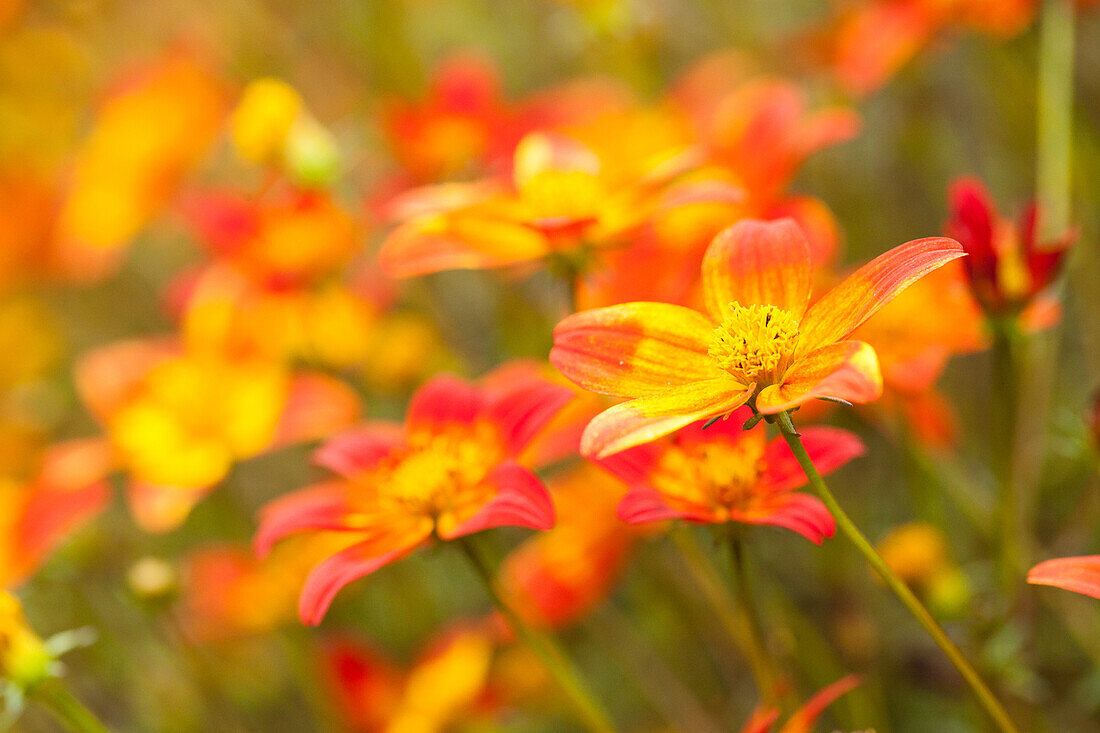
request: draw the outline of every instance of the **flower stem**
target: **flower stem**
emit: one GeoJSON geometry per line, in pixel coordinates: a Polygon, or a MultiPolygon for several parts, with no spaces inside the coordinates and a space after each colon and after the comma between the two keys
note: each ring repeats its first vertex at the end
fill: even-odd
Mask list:
{"type": "Polygon", "coordinates": [[[761,623],[755,605],[747,565],[743,540],[736,532],[731,532],[729,538],[731,566],[735,597],[747,622],[749,632],[746,653],[762,699],[767,706],[777,705],[777,676],[770,662],[770,658],[767,652],[761,623]]]}
{"type": "Polygon", "coordinates": [[[69,691],[61,681],[56,679],[49,679],[34,687],[29,693],[30,697],[47,709],[51,714],[69,730],[79,733],[106,733],[109,729],[69,691]]]}
{"type": "Polygon", "coordinates": [[[1000,530],[1000,572],[1001,588],[1008,600],[1009,608],[1013,606],[1022,577],[1019,572],[1025,561],[1021,545],[1027,535],[1022,520],[1019,487],[1015,471],[1019,390],[1017,350],[1018,346],[1013,322],[1009,319],[993,322],[992,367],[993,411],[990,429],[991,453],[995,477],[999,488],[1000,530]]]}
{"type": "Polygon", "coordinates": [[[1016,733],[1016,728],[1005,710],[963,654],[913,593],[891,569],[840,506],[814,466],[790,420],[789,413],[783,413],[777,422],[783,436],[816,492],[833,516],[840,530],[844,533],[893,592],[903,603],[933,639],[968,683],[982,705],[1001,731],[1005,733],[1016,733]]]}
{"type": "Polygon", "coordinates": [[[573,703],[587,728],[594,733],[614,733],[615,729],[608,715],[587,689],[576,668],[553,638],[532,628],[503,599],[495,585],[492,572],[469,538],[463,536],[457,543],[483,581],[487,592],[496,608],[505,618],[511,628],[536,654],[567,696],[573,703]]]}
{"type": "Polygon", "coordinates": [[[1042,4],[1040,23],[1037,104],[1037,196],[1044,213],[1041,222],[1040,240],[1060,236],[1071,224],[1072,125],[1074,65],[1074,0],[1046,0],[1042,4]]]}

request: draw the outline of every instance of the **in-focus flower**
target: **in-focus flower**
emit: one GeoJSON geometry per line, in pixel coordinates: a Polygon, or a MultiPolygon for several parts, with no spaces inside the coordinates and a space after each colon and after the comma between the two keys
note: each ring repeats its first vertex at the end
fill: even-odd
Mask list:
{"type": "Polygon", "coordinates": [[[1060,315],[1060,304],[1045,291],[1058,274],[1062,259],[1078,237],[1074,230],[1063,233],[1052,242],[1038,242],[1039,210],[1033,202],[1023,212],[1018,223],[1003,219],[984,184],[979,179],[963,178],[952,184],[949,195],[952,217],[945,226],[948,235],[958,240],[969,255],[963,262],[975,299],[991,318],[1019,317],[1022,326],[1030,330],[1043,328],[1053,324],[1060,315]]]}
{"type": "Polygon", "coordinates": [[[636,302],[569,315],[555,328],[551,361],[565,376],[586,389],[631,399],[600,414],[586,428],[580,448],[585,455],[603,457],[665,435],[693,422],[728,414],[747,402],[764,415],[789,410],[817,397],[867,403],[881,395],[882,381],[875,352],[867,343],[844,339],[911,282],[964,254],[957,242],[939,237],[917,240],[898,246],[863,266],[810,306],[813,271],[807,239],[794,221],[765,222],[746,219],[721,233],[708,248],[702,267],[706,314],[673,304],[636,302]]]}
{"type": "MultiPolygon", "coordinates": [[[[860,678],[854,675],[849,675],[829,685],[818,692],[787,720],[777,733],[811,733],[817,720],[829,705],[842,695],[850,691],[860,684],[860,678]]],[[[779,710],[767,707],[759,707],[742,728],[741,733],[769,733],[781,714],[779,710]]]]}
{"type": "Polygon", "coordinates": [[[1027,581],[1032,584],[1053,586],[1100,599],[1100,555],[1050,559],[1039,563],[1028,572],[1027,581]]]}
{"type": "Polygon", "coordinates": [[[345,585],[407,555],[433,538],[450,540],[496,526],[511,525],[548,530],[555,522],[554,508],[549,493],[533,472],[516,460],[544,425],[572,398],[572,390],[533,376],[502,384],[489,377],[480,386],[446,375],[431,379],[411,399],[404,426],[376,422],[329,440],[315,454],[316,462],[339,477],[276,500],[264,508],[255,541],[258,554],[266,554],[277,541],[291,534],[324,530],[345,532],[359,541],[319,563],[307,577],[300,597],[299,612],[304,624],[318,625],[337,592],[345,585]]]}
{"type": "Polygon", "coordinates": [[[538,534],[524,542],[505,558],[497,576],[510,605],[530,624],[537,626],[564,626],[582,617],[606,597],[617,580],[640,532],[616,519],[615,508],[625,491],[625,485],[587,463],[553,479],[549,484],[557,512],[557,523],[550,531],[538,534]]]}
{"type": "MultiPolygon", "coordinates": [[[[795,491],[808,481],[786,443],[779,436],[768,442],[763,424],[745,431],[740,424],[752,414],[743,406],[728,419],[704,429],[702,421],[682,429],[671,439],[637,446],[601,460],[600,464],[631,486],[618,507],[618,516],[628,523],[645,523],[677,518],[702,523],[734,522],[785,527],[818,544],[835,532],[833,518],[818,498],[795,491]]],[[[828,473],[863,453],[863,445],[855,435],[835,428],[811,427],[802,429],[802,440],[819,472],[828,473]]]]}
{"type": "Polygon", "coordinates": [[[328,687],[344,719],[352,729],[365,733],[440,733],[465,720],[469,721],[492,711],[488,684],[495,643],[490,633],[475,627],[457,627],[440,636],[409,669],[401,669],[378,652],[351,640],[339,640],[328,643],[323,650],[323,670],[328,687]]]}

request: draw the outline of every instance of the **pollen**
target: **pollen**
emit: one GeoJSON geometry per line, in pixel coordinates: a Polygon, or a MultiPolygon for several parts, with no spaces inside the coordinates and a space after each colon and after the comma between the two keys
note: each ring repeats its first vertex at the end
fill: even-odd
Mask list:
{"type": "Polygon", "coordinates": [[[736,442],[718,441],[687,448],[674,446],[665,452],[653,476],[654,486],[667,498],[709,508],[735,511],[748,509],[758,497],[755,492],[763,467],[763,443],[747,439],[736,442]]]}
{"type": "Polygon", "coordinates": [[[791,313],[772,305],[759,305],[743,306],[734,301],[727,306],[722,323],[715,331],[715,335],[708,352],[718,365],[743,384],[768,384],[775,383],[788,357],[793,351],[798,339],[798,323],[791,313]]]}

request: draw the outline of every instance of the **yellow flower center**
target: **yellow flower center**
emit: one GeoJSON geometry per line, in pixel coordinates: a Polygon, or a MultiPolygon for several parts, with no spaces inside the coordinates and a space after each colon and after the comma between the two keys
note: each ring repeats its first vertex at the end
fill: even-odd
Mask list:
{"type": "Polygon", "coordinates": [[[481,485],[488,472],[504,457],[500,442],[492,426],[480,423],[472,429],[467,427],[439,433],[422,432],[410,436],[408,449],[396,458],[395,462],[383,470],[382,475],[370,480],[377,489],[380,504],[396,504],[402,511],[434,517],[447,512],[464,514],[467,509],[476,509],[489,498],[481,485]]]}
{"type": "Polygon", "coordinates": [[[736,443],[721,441],[696,446],[690,449],[674,447],[666,451],[653,474],[653,486],[668,499],[679,500],[691,505],[736,510],[749,508],[755,500],[754,491],[763,467],[763,442],[747,438],[736,443]]]}
{"type": "Polygon", "coordinates": [[[727,306],[722,323],[715,331],[715,335],[708,352],[721,368],[743,384],[775,383],[786,362],[786,358],[793,352],[798,339],[798,323],[791,313],[772,305],[759,305],[743,306],[734,301],[727,306]]]}

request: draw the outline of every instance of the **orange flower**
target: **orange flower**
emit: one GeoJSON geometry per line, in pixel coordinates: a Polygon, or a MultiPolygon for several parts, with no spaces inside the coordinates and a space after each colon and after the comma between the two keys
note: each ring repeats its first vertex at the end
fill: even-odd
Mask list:
{"type": "Polygon", "coordinates": [[[183,349],[171,340],[122,342],[103,347],[84,356],[76,368],[76,384],[88,408],[106,426],[117,464],[130,474],[129,500],[136,519],[146,530],[163,531],[177,527],[197,502],[227,475],[234,462],[250,458],[280,445],[322,437],[358,419],[359,404],[354,392],[340,381],[322,374],[294,373],[278,365],[253,358],[234,358],[211,352],[183,349]]]}
{"type": "Polygon", "coordinates": [[[489,675],[495,644],[490,634],[475,627],[457,627],[438,638],[408,670],[400,669],[378,652],[350,640],[340,640],[327,644],[323,651],[324,674],[340,711],[350,727],[364,733],[438,733],[488,710],[489,675]]]}
{"type": "Polygon", "coordinates": [[[614,508],[624,493],[625,485],[587,463],[552,481],[550,485],[558,517],[555,527],[526,541],[507,557],[501,565],[499,577],[512,607],[529,623],[539,626],[562,626],[579,619],[606,597],[619,575],[639,533],[615,518],[614,508]]]}
{"type": "Polygon", "coordinates": [[[576,138],[554,133],[534,133],[524,137],[516,147],[511,187],[494,180],[463,184],[452,184],[416,189],[396,198],[389,206],[397,219],[406,219],[386,239],[378,255],[383,272],[392,277],[410,277],[448,269],[497,268],[539,260],[556,253],[574,257],[588,247],[605,247],[624,242],[630,233],[661,212],[701,200],[741,200],[741,189],[712,182],[696,185],[671,186],[674,179],[699,161],[685,146],[637,151],[627,167],[610,151],[590,147],[576,138]],[[644,161],[645,173],[638,173],[639,160],[644,161]]]}
{"type": "Polygon", "coordinates": [[[534,474],[515,460],[543,427],[572,397],[571,391],[538,378],[516,379],[504,385],[489,378],[481,387],[450,376],[439,376],[426,383],[412,398],[403,429],[396,425],[376,422],[330,440],[315,453],[316,462],[340,476],[274,501],[263,510],[255,542],[258,553],[266,554],[277,540],[299,532],[330,530],[352,533],[359,541],[319,563],[309,575],[301,592],[299,611],[303,623],[318,625],[336,594],[346,584],[406,555],[433,538],[454,539],[495,526],[514,525],[546,530],[554,524],[554,508],[547,490],[534,474]]]}
{"type": "Polygon", "coordinates": [[[709,247],[702,267],[707,314],[672,304],[637,302],[582,312],[564,319],[555,329],[551,360],[566,377],[590,390],[633,399],[603,412],[589,424],[582,438],[581,453],[600,458],[665,435],[693,422],[724,415],[749,402],[760,414],[776,414],[818,397],[865,403],[879,397],[883,385],[875,352],[868,344],[844,338],[910,283],[964,253],[956,241],[933,237],[902,244],[862,267],[808,308],[813,272],[806,236],[793,221],[766,222],[746,220],[722,232],[709,247]]]}
{"type": "MultiPolygon", "coordinates": [[[[810,733],[816,721],[828,706],[838,698],[860,684],[860,678],[854,675],[849,675],[829,685],[818,692],[790,717],[778,733],[810,733]]],[[[769,733],[781,712],[775,708],[759,707],[742,728],[741,733],[769,733]]]]}
{"type": "Polygon", "coordinates": [[[1097,598],[1100,598],[1100,555],[1050,559],[1039,563],[1028,572],[1027,581],[1032,584],[1047,585],[1056,587],[1097,598]]]}
{"type": "MultiPolygon", "coordinates": [[[[763,425],[745,431],[740,424],[751,415],[749,408],[741,407],[727,420],[705,429],[702,421],[685,428],[671,440],[637,446],[601,460],[600,464],[627,483],[631,489],[618,506],[618,517],[629,523],[643,523],[672,519],[709,523],[737,522],[785,527],[818,544],[835,532],[834,520],[817,497],[794,492],[808,481],[786,443],[778,437],[768,443],[763,425]]],[[[802,430],[802,441],[820,473],[830,472],[863,453],[863,445],[855,435],[835,428],[811,427],[802,430]]]]}
{"type": "Polygon", "coordinates": [[[1039,211],[1034,203],[1028,206],[1017,223],[1002,219],[989,193],[979,179],[963,178],[953,183],[949,195],[953,217],[945,227],[948,234],[958,240],[970,256],[963,262],[974,297],[990,317],[1018,316],[1026,329],[1040,329],[1052,325],[1060,315],[1060,303],[1045,292],[1057,275],[1063,258],[1077,238],[1077,231],[1065,232],[1054,241],[1041,243],[1037,241],[1039,211]]]}

